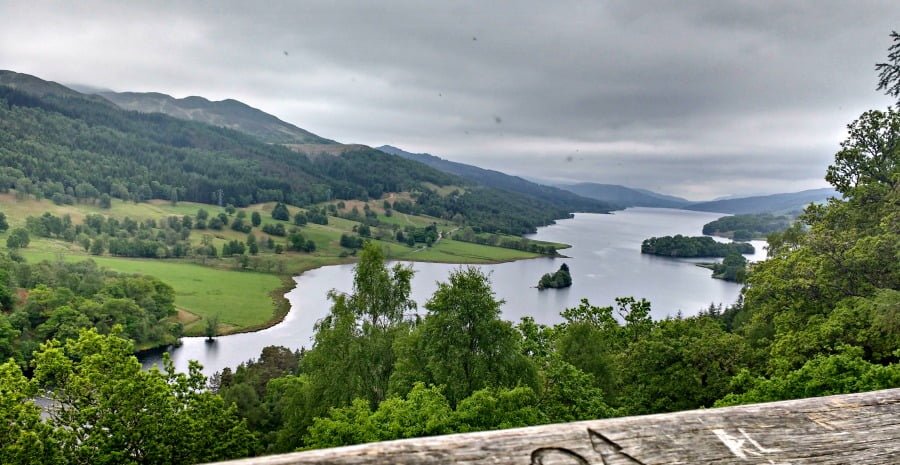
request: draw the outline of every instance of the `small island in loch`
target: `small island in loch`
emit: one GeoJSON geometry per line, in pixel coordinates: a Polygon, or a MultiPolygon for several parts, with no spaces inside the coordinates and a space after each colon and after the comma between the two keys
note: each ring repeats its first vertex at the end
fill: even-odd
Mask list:
{"type": "Polygon", "coordinates": [[[557,289],[570,287],[572,284],[572,280],[568,266],[564,262],[559,269],[559,270],[554,273],[547,273],[542,276],[537,286],[540,291],[548,288],[553,288],[557,289]]]}
{"type": "Polygon", "coordinates": [[[752,244],[736,242],[730,243],[719,243],[710,237],[702,236],[692,237],[680,235],[675,236],[653,237],[643,241],[641,247],[641,253],[672,257],[692,258],[701,257],[725,257],[732,254],[751,254],[756,252],[752,244]]]}

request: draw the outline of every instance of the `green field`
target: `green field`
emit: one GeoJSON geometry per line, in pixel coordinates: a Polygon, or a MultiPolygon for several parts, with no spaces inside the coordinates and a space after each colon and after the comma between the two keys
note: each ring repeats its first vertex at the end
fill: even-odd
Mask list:
{"type": "Polygon", "coordinates": [[[477,244],[446,239],[438,241],[433,247],[409,251],[402,255],[393,258],[401,258],[405,260],[453,263],[464,263],[477,264],[492,263],[539,257],[541,255],[518,250],[484,246],[477,244]]]}
{"type": "MultiPolygon", "coordinates": [[[[59,240],[32,237],[30,246],[21,252],[28,261],[59,260],[75,261],[91,258],[102,266],[118,272],[147,274],[157,277],[174,288],[180,318],[188,335],[199,335],[205,327],[206,319],[218,314],[222,332],[247,331],[264,327],[279,319],[286,310],[287,302],[280,296],[292,283],[289,277],[317,267],[355,261],[352,252],[339,246],[341,234],[351,234],[358,222],[330,216],[328,225],[308,224],[300,228],[305,237],[314,241],[318,247],[314,253],[287,252],[275,254],[263,248],[256,259],[268,261],[270,274],[240,270],[234,259],[140,259],[89,255],[78,245],[59,240]]],[[[88,214],[96,213],[120,219],[127,217],[138,220],[152,219],[159,220],[171,215],[194,215],[201,207],[214,216],[226,209],[217,206],[185,202],[174,205],[163,200],[137,204],[114,199],[110,210],[87,204],[57,205],[47,200],[17,199],[11,194],[0,194],[0,211],[5,213],[12,227],[24,226],[27,216],[38,216],[48,211],[58,216],[69,214],[77,225],[88,214]]],[[[383,247],[388,258],[398,260],[481,264],[533,258],[539,255],[522,251],[444,239],[429,247],[419,244],[413,247],[393,241],[375,241],[383,247]]],[[[435,218],[394,213],[391,217],[385,216],[380,201],[369,201],[369,207],[378,213],[378,218],[388,230],[392,225],[421,227],[436,223],[441,231],[448,232],[456,228],[451,223],[435,218]]],[[[189,239],[195,245],[199,245],[204,235],[212,236],[214,245],[220,249],[227,240],[244,241],[248,235],[227,228],[220,230],[194,230],[189,239]]],[[[248,224],[253,210],[261,213],[262,225],[280,223],[270,216],[274,202],[245,207],[248,224]]],[[[261,244],[269,238],[259,227],[253,230],[261,244]]],[[[276,243],[285,243],[285,238],[272,236],[276,243]]],[[[281,221],[287,230],[293,228],[293,224],[281,221]]],[[[0,244],[5,244],[6,232],[0,235],[0,244]]],[[[292,215],[301,209],[288,207],[292,215]]],[[[364,203],[356,201],[351,205],[359,207],[364,203]]]]}
{"type": "Polygon", "coordinates": [[[73,254],[60,255],[58,251],[30,247],[22,252],[28,261],[55,260],[61,256],[68,261],[76,261],[90,258],[102,266],[118,272],[146,274],[154,276],[173,287],[176,296],[175,303],[178,308],[200,317],[185,327],[186,333],[190,335],[200,335],[205,327],[205,318],[218,314],[222,331],[227,332],[245,330],[263,326],[275,317],[276,303],[270,294],[283,287],[282,279],[276,275],[241,271],[227,271],[180,261],[105,257],[91,257],[73,254]]]}

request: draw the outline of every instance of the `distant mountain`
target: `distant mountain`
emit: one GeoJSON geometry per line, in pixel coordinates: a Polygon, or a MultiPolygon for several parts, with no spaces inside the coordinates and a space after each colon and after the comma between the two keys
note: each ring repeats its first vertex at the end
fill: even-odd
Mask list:
{"type": "MultiPolygon", "coordinates": [[[[712,199],[703,201],[702,202],[706,202],[726,200],[736,199],[741,198],[761,196],[770,195],[763,193],[746,193],[744,194],[733,194],[718,196],[712,199]]],[[[699,201],[694,203],[700,203],[699,201]]]]}
{"type": "Polygon", "coordinates": [[[613,208],[609,203],[589,198],[555,187],[540,184],[494,170],[485,169],[475,166],[446,160],[436,156],[423,153],[419,154],[411,153],[389,145],[376,148],[383,152],[410,160],[419,162],[446,173],[455,175],[484,186],[520,194],[550,203],[560,208],[564,208],[571,212],[608,212],[613,208]]]}
{"type": "Polygon", "coordinates": [[[619,185],[591,183],[580,183],[572,185],[563,185],[562,188],[582,196],[593,198],[616,206],[620,208],[637,207],[682,208],[691,202],[682,198],[661,194],[644,189],[631,188],[619,185]]]}
{"type": "Polygon", "coordinates": [[[225,127],[249,134],[267,143],[282,144],[336,144],[333,140],[326,139],[236,100],[230,99],[219,101],[210,101],[205,98],[194,96],[178,99],[162,93],[110,92],[98,92],[97,94],[124,109],[147,113],[162,113],[180,119],[200,122],[216,126],[225,127]]]}
{"type": "Polygon", "coordinates": [[[689,200],[676,196],[659,193],[645,189],[632,187],[631,189],[650,196],[656,198],[673,202],[681,204],[688,203],[692,203],[689,200]]]}
{"type": "Polygon", "coordinates": [[[799,192],[747,197],[696,203],[683,207],[689,210],[736,214],[770,213],[779,214],[788,213],[801,210],[811,203],[822,203],[830,197],[840,196],[835,190],[830,188],[823,188],[819,189],[809,190],[799,192]]]}
{"type": "Polygon", "coordinates": [[[105,92],[114,92],[113,90],[108,88],[102,87],[98,87],[84,84],[74,83],[65,83],[64,86],[72,90],[74,90],[80,93],[89,95],[94,94],[99,94],[105,92]]]}

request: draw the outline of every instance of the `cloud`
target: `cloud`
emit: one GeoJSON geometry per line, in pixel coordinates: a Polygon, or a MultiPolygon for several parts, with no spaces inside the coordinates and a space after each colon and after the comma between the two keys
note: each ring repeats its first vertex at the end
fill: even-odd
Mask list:
{"type": "Polygon", "coordinates": [[[80,2],[76,3],[0,1],[0,14],[6,21],[0,33],[0,66],[58,81],[127,90],[238,99],[326,137],[374,145],[385,143],[511,172],[554,179],[621,183],[679,194],[703,196],[782,191],[821,184],[824,169],[842,139],[845,125],[867,108],[884,107],[891,102],[875,92],[874,62],[884,59],[890,30],[898,24],[900,4],[877,1],[595,2],[591,1],[531,2],[262,2],[80,2]]]}

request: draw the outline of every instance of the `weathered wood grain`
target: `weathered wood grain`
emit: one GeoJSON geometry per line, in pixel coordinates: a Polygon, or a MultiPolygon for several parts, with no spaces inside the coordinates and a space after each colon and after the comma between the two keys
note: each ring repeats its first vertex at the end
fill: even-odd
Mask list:
{"type": "Polygon", "coordinates": [[[413,465],[455,464],[564,465],[752,464],[843,464],[900,465],[900,388],[867,393],[833,396],[745,406],[540,426],[535,427],[394,441],[257,458],[227,462],[231,465],[384,464],[413,465]]]}

